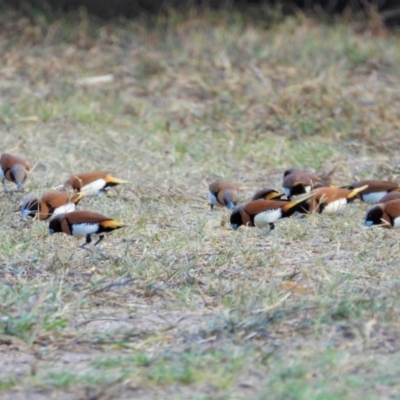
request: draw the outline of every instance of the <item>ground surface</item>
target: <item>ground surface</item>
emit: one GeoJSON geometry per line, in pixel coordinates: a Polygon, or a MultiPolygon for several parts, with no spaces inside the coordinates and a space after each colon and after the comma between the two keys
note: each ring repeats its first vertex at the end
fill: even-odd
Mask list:
{"type": "Polygon", "coordinates": [[[323,25],[305,17],[293,17],[272,25],[246,21],[241,15],[192,14],[184,18],[177,15],[149,23],[93,23],[82,13],[79,18],[49,21],[38,15],[33,22],[5,11],[0,23],[0,150],[22,155],[32,165],[41,162],[26,182],[26,190],[38,193],[63,183],[70,173],[101,169],[130,182],[104,197],[83,199],[80,207],[104,213],[130,225],[110,235],[94,253],[76,248],[83,241],[63,235],[47,236],[47,223],[24,221],[16,211],[22,193],[0,194],[0,398],[5,399],[250,399],[400,399],[400,304],[399,233],[362,227],[365,204],[355,203],[338,215],[288,219],[277,224],[275,232],[265,237],[253,229],[230,230],[228,210],[219,209],[211,216],[206,201],[207,184],[218,177],[239,183],[242,203],[263,186],[280,188],[282,171],[293,166],[326,171],[335,166],[334,183],[343,184],[366,177],[400,180],[400,39],[373,20],[369,24],[341,23],[323,25]],[[102,81],[87,79],[107,75],[102,81]]]}

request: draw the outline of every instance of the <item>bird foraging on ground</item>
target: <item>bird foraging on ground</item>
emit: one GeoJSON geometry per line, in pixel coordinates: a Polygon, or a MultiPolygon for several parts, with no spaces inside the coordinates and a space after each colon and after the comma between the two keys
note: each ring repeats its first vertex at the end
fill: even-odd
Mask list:
{"type": "Polygon", "coordinates": [[[284,172],[282,185],[285,193],[288,199],[289,199],[293,196],[299,195],[304,193],[308,193],[314,188],[330,186],[330,175],[333,171],[325,177],[320,176],[296,169],[289,169],[284,172]]]}
{"type": "Polygon", "coordinates": [[[271,231],[275,228],[274,224],[278,219],[289,217],[297,211],[301,213],[306,213],[305,209],[301,207],[315,194],[311,193],[292,201],[284,200],[260,200],[252,201],[244,205],[237,206],[233,211],[230,218],[231,225],[234,230],[238,229],[241,225],[254,226],[261,230],[269,227],[269,231],[271,231]]]}
{"type": "Polygon", "coordinates": [[[281,193],[274,189],[269,188],[265,188],[256,192],[253,196],[251,200],[251,201],[262,200],[266,200],[279,199],[284,196],[285,196],[285,193],[281,193]]]}
{"type": "Polygon", "coordinates": [[[236,205],[238,200],[238,186],[232,183],[221,181],[217,181],[209,184],[209,191],[208,196],[210,203],[211,211],[213,211],[214,206],[217,205],[221,206],[225,206],[229,209],[233,209],[236,205]]]}
{"type": "Polygon", "coordinates": [[[9,191],[8,190],[5,184],[5,180],[12,182],[16,184],[18,189],[24,191],[23,185],[28,175],[30,169],[28,164],[21,158],[7,153],[3,153],[0,158],[0,177],[2,180],[3,186],[5,191],[9,191]]]}
{"type": "Polygon", "coordinates": [[[78,192],[85,192],[85,196],[93,196],[100,195],[107,192],[110,188],[120,184],[127,183],[128,181],[121,180],[113,177],[104,172],[91,172],[87,173],[82,173],[73,175],[65,182],[64,187],[68,190],[72,190],[78,192]]]}
{"type": "Polygon", "coordinates": [[[389,229],[396,228],[400,228],[400,199],[396,199],[384,203],[380,203],[373,206],[368,209],[365,216],[364,224],[369,227],[373,225],[377,225],[389,229]]]}
{"type": "Polygon", "coordinates": [[[88,211],[73,211],[73,212],[57,215],[49,222],[49,234],[59,233],[59,232],[78,237],[84,237],[87,241],[79,247],[83,248],[92,241],[92,236],[98,237],[98,240],[94,243],[94,247],[104,239],[105,235],[117,229],[127,226],[101,214],[88,211]]]}
{"type": "Polygon", "coordinates": [[[381,202],[382,198],[386,195],[391,192],[400,190],[400,185],[396,183],[387,181],[375,180],[361,180],[363,181],[354,182],[347,187],[351,189],[359,188],[363,186],[368,185],[364,190],[360,191],[358,196],[361,201],[372,204],[381,202]]]}
{"type": "Polygon", "coordinates": [[[85,194],[84,192],[71,194],[64,192],[53,190],[44,193],[40,199],[31,194],[25,196],[20,207],[21,214],[24,218],[29,217],[35,218],[36,216],[40,220],[46,220],[59,214],[71,212],[75,210],[76,206],[85,194]]]}
{"type": "Polygon", "coordinates": [[[312,193],[315,195],[309,199],[303,207],[309,212],[312,212],[328,214],[333,214],[341,210],[349,203],[355,200],[360,191],[367,189],[367,185],[351,190],[343,188],[331,187],[325,187],[313,190],[312,193]]]}

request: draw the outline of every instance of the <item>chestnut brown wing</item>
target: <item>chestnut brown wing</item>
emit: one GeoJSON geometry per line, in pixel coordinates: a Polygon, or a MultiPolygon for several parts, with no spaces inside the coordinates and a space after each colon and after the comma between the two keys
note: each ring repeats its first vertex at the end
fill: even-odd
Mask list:
{"type": "Polygon", "coordinates": [[[104,221],[112,220],[112,218],[107,217],[101,214],[82,210],[84,211],[74,211],[67,214],[66,213],[64,219],[68,220],[68,223],[72,225],[73,224],[88,223],[100,223],[104,221]]]}
{"type": "Polygon", "coordinates": [[[217,181],[212,183],[209,185],[209,191],[212,193],[216,193],[229,189],[233,190],[237,192],[238,192],[238,186],[235,184],[229,182],[221,181],[217,181]]]}
{"type": "Polygon", "coordinates": [[[360,192],[362,194],[368,194],[372,193],[377,192],[391,191],[399,188],[399,184],[393,182],[377,180],[363,180],[361,181],[352,183],[349,188],[357,188],[361,187],[365,185],[368,185],[368,187],[360,192]]]}
{"type": "Polygon", "coordinates": [[[288,203],[288,201],[286,200],[255,200],[257,201],[252,201],[246,204],[244,208],[244,212],[245,210],[249,215],[253,216],[265,211],[276,209],[281,207],[288,203]]]}
{"type": "Polygon", "coordinates": [[[106,173],[101,171],[94,171],[96,172],[82,173],[73,175],[67,180],[66,185],[70,185],[73,189],[80,189],[81,187],[99,179],[103,179],[106,175],[106,173]]]}
{"type": "Polygon", "coordinates": [[[69,203],[71,201],[71,197],[67,192],[55,191],[50,191],[43,194],[41,200],[45,203],[49,205],[53,208],[57,208],[69,203]]]}
{"type": "Polygon", "coordinates": [[[383,203],[384,209],[384,210],[390,217],[395,218],[400,216],[400,200],[398,199],[394,199],[396,200],[392,200],[385,203],[383,203]]]}

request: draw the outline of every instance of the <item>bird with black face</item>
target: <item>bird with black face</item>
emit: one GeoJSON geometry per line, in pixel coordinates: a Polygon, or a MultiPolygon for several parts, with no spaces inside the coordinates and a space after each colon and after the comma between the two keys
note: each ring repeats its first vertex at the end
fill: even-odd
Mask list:
{"type": "Polygon", "coordinates": [[[224,206],[230,209],[234,209],[237,203],[238,199],[238,186],[232,183],[228,182],[221,181],[217,181],[209,184],[209,189],[208,198],[210,202],[211,212],[215,205],[224,206]]]}
{"type": "Polygon", "coordinates": [[[275,227],[274,223],[280,219],[289,217],[296,212],[305,213],[306,211],[302,206],[315,194],[311,193],[291,201],[279,199],[273,200],[258,200],[252,201],[244,205],[240,205],[235,208],[232,213],[230,219],[231,226],[235,230],[243,225],[252,227],[254,226],[261,230],[268,228],[270,233],[275,227]]]}
{"type": "Polygon", "coordinates": [[[24,218],[29,217],[36,218],[39,220],[46,220],[58,214],[67,213],[75,210],[76,206],[86,193],[83,192],[70,194],[66,192],[53,190],[44,193],[39,199],[34,195],[30,194],[25,196],[20,206],[21,213],[24,218]]]}
{"type": "Polygon", "coordinates": [[[89,211],[74,211],[69,213],[56,215],[49,223],[49,234],[60,233],[66,233],[64,234],[85,238],[86,242],[79,247],[83,248],[92,241],[92,236],[98,237],[98,240],[95,242],[94,247],[104,239],[105,235],[117,229],[127,226],[101,214],[96,213],[89,211]]]}
{"type": "Polygon", "coordinates": [[[21,158],[7,153],[3,153],[0,158],[0,177],[2,181],[4,190],[8,192],[8,190],[5,184],[5,180],[12,182],[16,184],[18,189],[24,191],[23,184],[27,178],[30,169],[26,161],[21,158]]]}
{"type": "Polygon", "coordinates": [[[389,229],[396,228],[400,228],[400,199],[396,199],[384,203],[380,203],[373,206],[368,209],[365,216],[364,224],[369,227],[375,225],[385,228],[389,229]]]}
{"type": "Polygon", "coordinates": [[[311,190],[316,188],[330,186],[330,175],[324,176],[320,176],[296,169],[292,168],[294,169],[289,169],[284,172],[282,185],[287,198],[289,199],[293,196],[311,192],[311,190]]]}

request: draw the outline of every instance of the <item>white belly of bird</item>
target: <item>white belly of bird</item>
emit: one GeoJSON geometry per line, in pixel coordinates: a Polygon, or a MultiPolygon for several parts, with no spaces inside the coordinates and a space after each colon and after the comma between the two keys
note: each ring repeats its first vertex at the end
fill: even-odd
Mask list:
{"type": "Polygon", "coordinates": [[[342,198],[331,202],[325,206],[322,213],[325,214],[333,214],[343,209],[347,204],[347,200],[346,198],[342,198]]]}
{"type": "Polygon", "coordinates": [[[72,227],[72,235],[75,236],[81,237],[85,237],[88,235],[93,235],[97,234],[98,228],[98,224],[90,223],[81,223],[79,224],[74,224],[72,227]]]}
{"type": "Polygon", "coordinates": [[[101,190],[105,188],[106,182],[104,179],[99,179],[97,180],[92,182],[86,185],[81,188],[81,192],[84,192],[86,196],[92,196],[99,195],[101,194],[101,190]]]}
{"type": "Polygon", "coordinates": [[[273,223],[282,217],[282,212],[280,208],[276,209],[270,210],[257,214],[254,219],[254,223],[257,228],[262,229],[269,227],[269,223],[273,223]]]}
{"type": "Polygon", "coordinates": [[[387,191],[383,191],[381,192],[377,192],[366,194],[363,195],[363,201],[370,204],[379,203],[382,198],[388,193],[387,191]]]}
{"type": "Polygon", "coordinates": [[[306,193],[310,193],[311,191],[311,186],[305,186],[305,189],[306,193]]]}
{"type": "Polygon", "coordinates": [[[67,203],[67,204],[54,209],[53,216],[53,217],[59,214],[73,212],[71,211],[75,211],[76,207],[74,203],[67,203]]]}
{"type": "Polygon", "coordinates": [[[393,228],[400,228],[400,217],[396,217],[398,218],[394,218],[393,223],[393,228]]]}
{"type": "Polygon", "coordinates": [[[216,196],[210,192],[209,191],[208,196],[210,203],[214,205],[218,204],[218,202],[216,196]]]}

